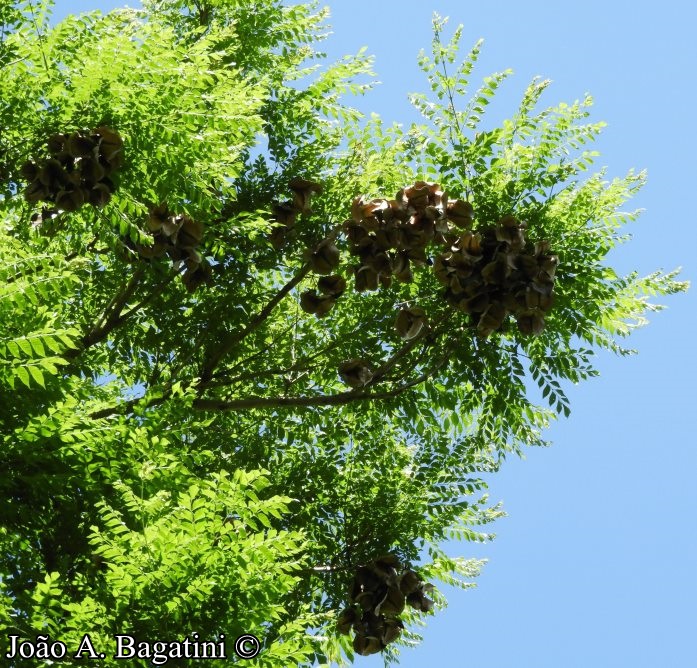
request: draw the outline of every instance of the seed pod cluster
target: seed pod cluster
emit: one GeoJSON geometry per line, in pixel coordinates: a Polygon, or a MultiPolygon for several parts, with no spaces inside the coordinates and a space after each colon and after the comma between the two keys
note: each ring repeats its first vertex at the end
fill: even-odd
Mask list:
{"type": "Polygon", "coordinates": [[[311,212],[311,199],[314,194],[322,191],[321,185],[315,182],[300,178],[294,178],[289,183],[289,187],[293,194],[293,198],[284,202],[273,204],[273,219],[277,224],[270,234],[269,238],[272,245],[276,250],[282,249],[289,240],[294,236],[296,220],[299,214],[307,214],[311,212]]]}
{"type": "Polygon", "coordinates": [[[525,225],[512,216],[505,216],[494,226],[481,229],[478,233],[464,232],[443,252],[436,256],[433,269],[437,278],[445,287],[445,299],[454,307],[470,316],[478,334],[485,337],[501,328],[509,314],[514,314],[520,332],[527,335],[539,335],[544,328],[544,317],[552,306],[554,281],[558,257],[550,252],[549,243],[545,241],[534,244],[526,242],[524,235],[525,225]]]}
{"type": "Polygon", "coordinates": [[[415,571],[404,567],[395,555],[387,554],[364,566],[357,567],[348,598],[349,606],[340,612],[337,622],[337,630],[345,636],[354,631],[353,649],[360,655],[369,655],[381,651],[389,644],[398,638],[403,628],[403,623],[399,616],[408,604],[418,611],[427,612],[433,608],[433,601],[425,595],[433,590],[433,586],[424,582],[415,571]]]}
{"type": "Polygon", "coordinates": [[[431,242],[443,241],[455,224],[463,224],[463,215],[467,213],[468,202],[449,202],[446,195],[438,184],[418,181],[413,185],[399,191],[393,200],[379,198],[370,200],[358,196],[352,203],[351,219],[344,224],[344,230],[349,241],[352,256],[357,256],[359,263],[353,267],[357,292],[377,290],[380,286],[389,287],[394,279],[405,283],[413,280],[412,267],[428,264],[426,249],[431,242]]]}
{"type": "Polygon", "coordinates": [[[146,245],[136,244],[135,249],[143,259],[159,258],[167,255],[174,263],[183,263],[187,269],[182,275],[182,281],[189,292],[194,292],[200,285],[210,282],[212,275],[210,264],[205,260],[197,249],[202,239],[204,228],[202,223],[182,214],[175,215],[170,212],[166,203],[162,203],[150,209],[146,224],[147,228],[152,234],[152,245],[146,245]]]}
{"type": "Polygon", "coordinates": [[[29,203],[47,202],[51,205],[45,208],[40,218],[47,218],[62,211],[74,212],[87,203],[97,207],[103,207],[110,199],[115,187],[113,176],[123,164],[123,142],[118,132],[104,125],[89,131],[79,131],[68,134],[56,134],[50,137],[47,143],[48,158],[25,162],[21,169],[21,175],[30,182],[23,193],[29,203]]]}

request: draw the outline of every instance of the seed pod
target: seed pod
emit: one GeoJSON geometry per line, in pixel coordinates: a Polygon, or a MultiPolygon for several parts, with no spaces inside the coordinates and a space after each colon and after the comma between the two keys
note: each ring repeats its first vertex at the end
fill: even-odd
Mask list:
{"type": "Polygon", "coordinates": [[[44,185],[52,189],[58,189],[67,182],[67,175],[63,167],[60,162],[54,159],[48,159],[38,172],[38,180],[44,185]]]}
{"type": "Polygon", "coordinates": [[[37,180],[28,185],[24,192],[24,197],[27,202],[32,203],[36,203],[43,200],[48,200],[49,196],[49,191],[47,187],[39,181],[37,180]]]}
{"type": "Polygon", "coordinates": [[[175,242],[177,234],[183,222],[183,217],[179,216],[169,215],[163,220],[161,228],[163,233],[167,236],[172,238],[172,241],[175,242]]]}
{"type": "Polygon", "coordinates": [[[318,183],[300,178],[294,178],[289,183],[289,187],[293,192],[293,206],[296,211],[306,214],[311,212],[310,206],[312,194],[322,192],[322,186],[318,183]]]}
{"type": "Polygon", "coordinates": [[[405,596],[410,594],[417,590],[421,582],[421,580],[417,574],[412,570],[406,570],[401,576],[399,586],[400,586],[400,590],[405,596]]]}
{"type": "Polygon", "coordinates": [[[107,204],[111,197],[111,193],[106,185],[102,183],[98,183],[91,189],[90,189],[88,198],[90,203],[94,206],[100,208],[107,204]]]}
{"type": "Polygon", "coordinates": [[[366,262],[377,274],[392,274],[392,261],[388,254],[384,252],[378,252],[366,258],[366,262]]]}
{"type": "Polygon", "coordinates": [[[344,635],[348,635],[352,627],[358,620],[358,616],[356,610],[353,608],[346,608],[340,612],[337,622],[337,629],[340,634],[344,635]]]}
{"type": "Polygon", "coordinates": [[[65,144],[65,148],[70,155],[74,158],[80,158],[92,155],[96,146],[96,143],[93,139],[78,132],[74,132],[68,136],[65,144]]]}
{"type": "Polygon", "coordinates": [[[205,260],[193,271],[188,271],[182,275],[182,281],[186,287],[188,292],[192,293],[201,285],[210,283],[212,280],[212,269],[209,263],[205,260]]]}
{"type": "Polygon", "coordinates": [[[404,627],[402,621],[397,618],[389,618],[385,620],[385,626],[381,640],[384,647],[398,639],[404,627]]]}
{"type": "Polygon", "coordinates": [[[315,290],[307,290],[300,294],[300,305],[302,310],[310,314],[315,314],[321,302],[321,297],[317,294],[315,290]]]}
{"type": "Polygon", "coordinates": [[[429,612],[433,607],[434,603],[431,599],[427,598],[421,590],[418,590],[410,594],[406,597],[406,602],[413,608],[422,612],[429,612]]]}
{"type": "Polygon", "coordinates": [[[544,329],[544,319],[541,314],[533,313],[523,313],[517,317],[517,322],[518,328],[521,333],[525,335],[539,335],[544,329]]]}
{"type": "Polygon", "coordinates": [[[39,169],[38,165],[32,161],[25,161],[20,168],[20,174],[25,180],[29,181],[33,181],[38,177],[39,169]]]}
{"type": "Polygon", "coordinates": [[[394,325],[397,332],[400,337],[406,340],[410,340],[417,337],[427,323],[427,319],[424,311],[421,307],[402,308],[396,318],[394,325]]]}
{"type": "Polygon", "coordinates": [[[319,297],[319,303],[315,314],[317,318],[322,318],[327,316],[334,306],[336,302],[336,297],[327,295],[323,295],[319,297]]]}
{"type": "Polygon", "coordinates": [[[503,304],[499,302],[492,302],[482,314],[477,324],[477,333],[482,336],[486,337],[501,327],[507,314],[507,310],[503,304]]]}
{"type": "Polygon", "coordinates": [[[521,248],[525,245],[524,232],[525,224],[520,222],[513,215],[507,215],[502,218],[497,225],[495,231],[496,239],[500,242],[507,242],[514,247],[521,248]]]}
{"type": "Polygon", "coordinates": [[[355,268],[355,289],[357,292],[374,291],[378,289],[379,285],[379,275],[371,267],[365,266],[355,268]]]}
{"type": "Polygon", "coordinates": [[[184,248],[193,248],[199,245],[202,238],[204,228],[202,223],[194,220],[187,216],[183,216],[181,226],[177,235],[177,245],[184,248]]]}
{"type": "Polygon", "coordinates": [[[340,259],[340,252],[332,240],[325,239],[316,247],[315,251],[310,254],[310,262],[313,272],[322,275],[329,274],[339,265],[340,259]]]}
{"type": "Polygon", "coordinates": [[[389,586],[384,597],[375,608],[375,613],[391,617],[401,614],[405,606],[405,595],[400,591],[399,587],[393,586],[389,586]]]}
{"type": "Polygon", "coordinates": [[[379,638],[372,636],[366,636],[362,634],[357,634],[354,639],[353,644],[353,648],[356,653],[360,655],[367,656],[381,651],[382,645],[379,638]]]}
{"type": "Polygon", "coordinates": [[[79,188],[68,190],[61,190],[56,194],[55,201],[57,208],[65,211],[72,212],[80,208],[85,203],[85,192],[79,188]]]}
{"type": "Polygon", "coordinates": [[[355,358],[345,361],[340,364],[338,369],[339,375],[343,382],[353,388],[358,388],[367,385],[373,377],[373,373],[371,368],[367,361],[361,358],[355,358]]]}
{"type": "Polygon", "coordinates": [[[160,230],[169,216],[168,208],[166,203],[162,202],[150,210],[148,218],[146,222],[148,229],[153,232],[160,230]]]}
{"type": "Polygon", "coordinates": [[[481,271],[481,275],[486,283],[500,286],[504,285],[507,278],[511,272],[511,268],[508,262],[507,254],[503,253],[498,253],[493,260],[484,266],[481,271]]]}
{"type": "Polygon", "coordinates": [[[104,168],[96,158],[84,158],[80,160],[79,165],[80,174],[84,180],[95,184],[106,176],[106,172],[104,168]]]}
{"type": "Polygon", "coordinates": [[[469,229],[473,223],[474,219],[474,209],[470,202],[463,200],[453,200],[448,203],[446,211],[447,219],[460,228],[469,229]]]}
{"type": "Polygon", "coordinates": [[[94,130],[92,134],[99,140],[99,155],[105,159],[112,168],[116,169],[122,166],[123,162],[123,140],[117,131],[105,126],[100,126],[94,130]]]}
{"type": "Polygon", "coordinates": [[[47,146],[49,153],[54,154],[52,155],[58,154],[64,151],[66,139],[67,139],[66,135],[58,133],[51,136],[47,141],[47,146]]]}
{"type": "Polygon", "coordinates": [[[322,276],[318,281],[318,289],[324,294],[338,297],[346,290],[346,281],[341,275],[331,275],[329,276],[322,276]]]}

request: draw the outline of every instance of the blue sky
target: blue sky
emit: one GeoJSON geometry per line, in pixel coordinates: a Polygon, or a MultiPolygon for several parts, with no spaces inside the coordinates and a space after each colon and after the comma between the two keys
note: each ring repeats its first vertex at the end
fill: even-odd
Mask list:
{"type": "MultiPolygon", "coordinates": [[[[429,619],[421,647],[403,653],[402,666],[497,668],[697,667],[697,453],[694,433],[696,352],[693,341],[697,298],[695,288],[687,294],[664,299],[669,309],[652,316],[650,326],[637,332],[629,342],[640,355],[622,359],[600,354],[597,362],[602,376],[568,390],[573,414],[549,430],[550,449],[528,451],[526,460],[510,460],[490,482],[490,498],[503,501],[509,516],[493,527],[499,537],[488,545],[449,544],[449,553],[490,559],[473,591],[447,591],[450,606],[429,619]]],[[[649,184],[630,204],[647,210],[630,229],[635,238],[611,256],[617,271],[684,268],[683,278],[694,281],[697,255],[697,217],[695,213],[697,76],[696,5],[678,0],[661,3],[586,0],[582,3],[525,2],[467,3],[455,1],[336,0],[331,4],[333,33],[324,48],[333,60],[367,45],[382,85],[355,105],[367,113],[377,111],[387,122],[416,120],[406,94],[427,90],[415,61],[420,48],[430,48],[432,11],[451,17],[451,27],[463,22],[466,49],[482,36],[486,43],[473,81],[511,66],[515,73],[498,95],[500,110],[513,112],[528,81],[537,74],[555,81],[542,101],[550,105],[592,94],[596,102],[592,119],[609,123],[595,147],[602,153],[596,166],[608,166],[608,176],[623,175],[630,167],[648,168],[649,184]]],[[[56,14],[119,6],[120,2],[57,0],[56,14]]],[[[356,661],[369,668],[383,664],[377,656],[356,661]]]]}

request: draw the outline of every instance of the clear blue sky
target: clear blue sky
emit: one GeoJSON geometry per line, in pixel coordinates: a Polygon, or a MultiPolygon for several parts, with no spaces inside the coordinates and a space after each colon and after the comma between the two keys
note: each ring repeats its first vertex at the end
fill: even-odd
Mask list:
{"type": "MultiPolygon", "coordinates": [[[[555,443],[551,449],[529,451],[525,461],[511,460],[490,482],[491,499],[503,501],[509,516],[496,524],[497,540],[484,546],[449,544],[452,555],[486,557],[490,560],[473,591],[447,591],[449,607],[430,618],[421,647],[403,653],[402,667],[545,668],[694,668],[697,664],[697,453],[693,421],[697,412],[695,332],[697,285],[687,294],[663,300],[669,307],[629,341],[640,355],[625,360],[602,354],[598,361],[601,377],[569,390],[573,411],[571,417],[555,425],[546,436],[555,443]]],[[[617,269],[624,272],[684,267],[684,278],[694,281],[697,253],[696,177],[697,39],[697,5],[686,0],[664,2],[588,0],[578,4],[544,1],[475,3],[452,0],[333,0],[333,34],[324,48],[334,60],[365,45],[375,56],[381,87],[356,103],[364,112],[377,111],[387,122],[415,119],[405,95],[427,89],[415,62],[418,51],[431,45],[430,17],[434,10],[465,26],[463,45],[468,48],[479,36],[487,40],[476,74],[483,76],[512,66],[516,73],[499,95],[503,109],[513,111],[526,84],[536,74],[555,80],[543,102],[573,101],[590,91],[596,99],[593,119],[609,122],[597,145],[610,176],[623,175],[629,167],[648,168],[649,184],[632,203],[647,210],[631,229],[635,238],[612,256],[617,269]]],[[[57,1],[57,14],[118,6],[117,1],[57,1]]],[[[358,658],[357,665],[372,668],[383,664],[378,657],[358,658]]]]}

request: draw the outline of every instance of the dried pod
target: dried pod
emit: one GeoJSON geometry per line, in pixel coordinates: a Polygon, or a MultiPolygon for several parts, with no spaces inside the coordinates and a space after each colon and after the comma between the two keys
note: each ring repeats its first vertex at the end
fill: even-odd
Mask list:
{"type": "Polygon", "coordinates": [[[322,276],[318,281],[318,289],[324,294],[338,297],[346,290],[346,281],[341,275],[330,275],[328,276],[322,276]]]}
{"type": "Polygon", "coordinates": [[[405,607],[405,596],[397,586],[389,586],[384,597],[375,608],[375,613],[391,617],[401,614],[405,607]]]}
{"type": "Polygon", "coordinates": [[[293,192],[293,206],[296,211],[306,214],[311,212],[310,203],[311,205],[311,198],[314,193],[320,193],[323,187],[318,183],[300,178],[294,178],[289,183],[289,187],[293,192]]]}
{"type": "Polygon", "coordinates": [[[310,314],[315,314],[321,302],[321,296],[317,295],[316,290],[307,290],[300,294],[300,305],[302,310],[310,314]]]}
{"type": "Polygon", "coordinates": [[[340,634],[344,635],[348,635],[352,627],[358,620],[358,614],[354,608],[346,608],[340,612],[337,622],[337,629],[340,634]]]}
{"type": "Polygon", "coordinates": [[[355,273],[355,288],[357,292],[374,291],[378,289],[379,285],[379,275],[371,267],[365,266],[356,268],[355,273]]]}
{"type": "Polygon", "coordinates": [[[340,254],[338,249],[332,240],[325,239],[316,247],[315,251],[311,253],[309,261],[313,272],[322,275],[329,274],[339,265],[340,259],[340,254]]]}
{"type": "Polygon", "coordinates": [[[544,329],[544,318],[541,314],[535,313],[521,313],[517,319],[517,325],[520,332],[525,335],[539,335],[544,329]]]}
{"type": "Polygon", "coordinates": [[[385,621],[384,629],[381,640],[384,647],[398,639],[404,627],[403,622],[397,618],[387,618],[385,621]]]}
{"type": "Polygon", "coordinates": [[[406,340],[410,340],[419,335],[419,334],[427,324],[427,320],[424,309],[418,307],[402,308],[396,318],[394,326],[399,336],[406,340]]]}
{"type": "Polygon", "coordinates": [[[406,596],[406,603],[416,610],[423,612],[429,612],[433,607],[434,603],[431,599],[427,598],[421,590],[418,590],[406,596]]]}
{"type": "Polygon", "coordinates": [[[481,275],[486,283],[500,286],[504,285],[506,280],[512,271],[506,253],[498,253],[493,260],[484,266],[481,271],[481,275]]]}
{"type": "Polygon", "coordinates": [[[469,229],[473,223],[474,219],[474,209],[470,202],[463,200],[453,200],[448,203],[446,210],[447,219],[460,228],[469,229]]]}
{"type": "Polygon", "coordinates": [[[390,256],[384,252],[379,252],[366,257],[366,264],[379,274],[392,274],[392,262],[390,256]]]}
{"type": "Polygon", "coordinates": [[[355,358],[342,362],[339,366],[338,370],[341,380],[346,384],[353,388],[357,388],[365,386],[372,380],[373,374],[372,370],[367,361],[361,358],[355,358]]]}
{"type": "Polygon", "coordinates": [[[63,134],[58,133],[51,136],[47,141],[47,146],[49,153],[54,154],[52,155],[58,154],[64,151],[67,137],[63,134]]]}
{"type": "Polygon", "coordinates": [[[335,296],[324,295],[320,296],[320,302],[315,313],[316,317],[320,318],[325,317],[328,315],[334,306],[337,298],[335,296]]]}
{"type": "Polygon", "coordinates": [[[272,210],[274,219],[280,223],[288,227],[294,226],[297,218],[297,213],[291,201],[287,201],[279,204],[274,204],[272,210]]]}
{"type": "Polygon", "coordinates": [[[20,170],[20,174],[25,180],[29,181],[33,181],[38,177],[39,171],[39,166],[35,162],[31,161],[26,161],[21,165],[20,170]]]}
{"type": "Polygon", "coordinates": [[[378,637],[368,636],[361,634],[357,634],[354,639],[353,644],[353,649],[357,654],[365,656],[377,653],[382,650],[382,643],[378,637]]]}
{"type": "Polygon", "coordinates": [[[521,248],[525,245],[524,232],[525,224],[520,222],[513,215],[507,215],[500,220],[495,229],[496,239],[500,242],[507,242],[514,247],[521,248]]]}
{"type": "Polygon", "coordinates": [[[96,146],[96,143],[93,139],[78,132],[74,132],[69,135],[65,143],[65,150],[74,158],[80,158],[92,155],[96,146]]]}
{"type": "Polygon", "coordinates": [[[421,580],[417,574],[412,570],[406,570],[400,577],[399,586],[401,592],[406,596],[418,590],[421,580]]]}
{"type": "Polygon", "coordinates": [[[168,237],[172,237],[173,241],[176,241],[176,236],[183,222],[183,216],[168,215],[162,222],[161,228],[163,233],[168,237]]]}
{"type": "Polygon", "coordinates": [[[146,222],[149,230],[155,232],[162,229],[163,225],[170,216],[166,202],[162,202],[150,210],[148,218],[146,222]]]}
{"type": "Polygon", "coordinates": [[[502,326],[508,312],[504,304],[500,302],[496,301],[490,303],[479,319],[477,326],[477,333],[485,337],[497,330],[502,326]]]}
{"type": "Polygon", "coordinates": [[[44,185],[53,189],[58,189],[67,182],[67,175],[65,170],[59,161],[54,159],[48,159],[40,169],[38,173],[38,180],[44,185]]]}
{"type": "Polygon", "coordinates": [[[99,141],[99,155],[105,159],[112,168],[118,168],[122,166],[123,162],[123,140],[117,131],[105,126],[101,126],[92,131],[92,135],[99,141]]]}
{"type": "Polygon", "coordinates": [[[111,192],[105,184],[101,183],[97,183],[94,187],[90,189],[88,197],[89,203],[96,207],[100,208],[107,204],[111,197],[111,192]]]}
{"type": "Polygon", "coordinates": [[[98,182],[106,176],[106,171],[97,159],[93,158],[84,158],[79,161],[79,169],[81,177],[86,181],[96,184],[98,182]]]}
{"type": "Polygon", "coordinates": [[[201,285],[210,283],[212,279],[212,269],[209,263],[205,260],[193,271],[188,271],[182,275],[182,281],[190,293],[194,292],[201,285]]]}
{"type": "Polygon", "coordinates": [[[184,248],[193,248],[199,245],[203,235],[204,228],[203,223],[194,220],[187,216],[182,216],[181,226],[177,235],[177,245],[184,248]]]}
{"type": "Polygon", "coordinates": [[[56,194],[55,201],[57,208],[65,211],[72,212],[80,208],[85,203],[85,193],[80,187],[68,190],[61,190],[56,194]]]}
{"type": "Polygon", "coordinates": [[[28,185],[24,192],[24,197],[27,202],[32,203],[36,203],[43,200],[47,200],[49,197],[49,188],[37,180],[28,185]]]}

